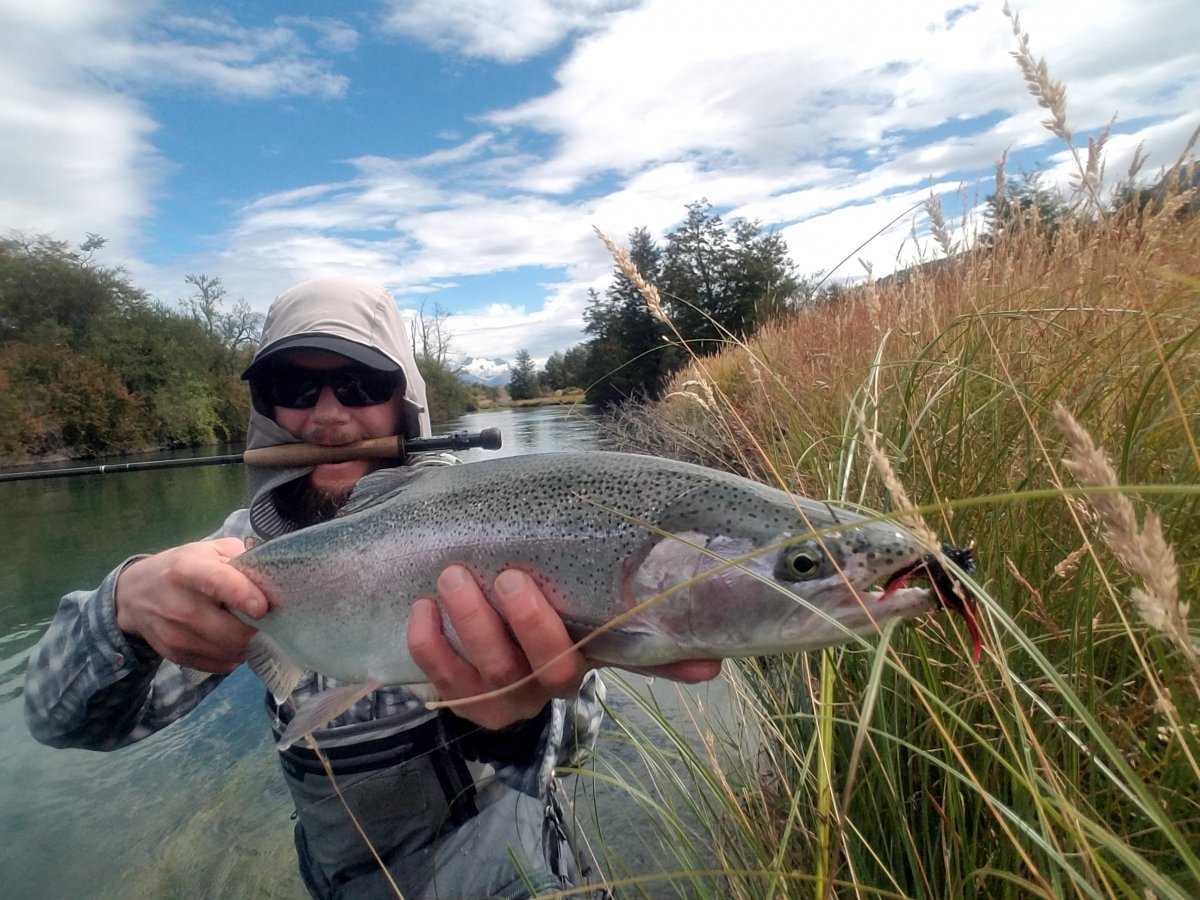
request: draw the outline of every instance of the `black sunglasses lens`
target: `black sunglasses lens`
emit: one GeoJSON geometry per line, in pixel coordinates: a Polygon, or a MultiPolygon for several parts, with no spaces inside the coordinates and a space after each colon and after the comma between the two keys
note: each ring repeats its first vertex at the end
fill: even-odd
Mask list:
{"type": "Polygon", "coordinates": [[[324,383],[320,377],[313,377],[310,373],[288,372],[279,371],[271,374],[260,382],[259,390],[268,405],[291,409],[309,409],[316,405],[324,383]]]}
{"type": "Polygon", "coordinates": [[[382,404],[390,399],[396,387],[396,381],[391,373],[368,370],[364,371],[338,372],[330,373],[329,382],[339,403],[348,407],[358,407],[382,404]]]}
{"type": "Polygon", "coordinates": [[[258,391],[267,405],[291,409],[309,409],[315,406],[324,387],[330,385],[339,403],[347,407],[359,407],[376,405],[389,401],[398,385],[398,379],[391,373],[374,370],[337,370],[329,372],[276,369],[257,384],[258,391]]]}

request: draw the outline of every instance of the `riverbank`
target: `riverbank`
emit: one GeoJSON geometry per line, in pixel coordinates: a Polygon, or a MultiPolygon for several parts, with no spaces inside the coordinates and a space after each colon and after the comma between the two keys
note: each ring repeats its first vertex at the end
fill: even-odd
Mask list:
{"type": "MultiPolygon", "coordinates": [[[[98,459],[119,459],[126,460],[140,458],[153,454],[169,452],[186,453],[190,451],[198,455],[210,455],[206,451],[214,452],[229,444],[207,443],[188,447],[162,447],[144,446],[124,453],[114,454],[105,457],[89,456],[75,456],[62,452],[58,452],[20,458],[0,455],[0,471],[20,471],[46,464],[82,462],[98,459]]],[[[555,406],[587,406],[584,391],[568,391],[526,400],[493,400],[481,398],[476,401],[475,408],[479,411],[510,409],[525,409],[555,406]]],[[[434,431],[440,431],[435,422],[434,431]]]]}
{"type": "Polygon", "coordinates": [[[110,460],[117,461],[115,465],[173,456],[186,457],[202,457],[223,455],[241,451],[242,442],[226,443],[218,442],[198,444],[191,446],[163,446],[145,445],[123,452],[104,455],[72,455],[62,451],[24,457],[0,456],[0,474],[4,474],[28,471],[44,467],[53,467],[84,463],[105,463],[110,460]]]}
{"type": "Polygon", "coordinates": [[[476,406],[478,410],[485,410],[511,408],[517,409],[561,405],[565,406],[586,405],[586,397],[584,391],[572,391],[570,392],[557,392],[551,395],[523,400],[499,400],[481,399],[477,401],[476,406]]]}

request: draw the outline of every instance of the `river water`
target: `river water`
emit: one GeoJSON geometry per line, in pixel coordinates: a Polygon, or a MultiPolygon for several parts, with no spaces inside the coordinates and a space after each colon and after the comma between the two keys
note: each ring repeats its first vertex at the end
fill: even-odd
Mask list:
{"type": "MultiPolygon", "coordinates": [[[[243,504],[244,471],[238,465],[102,475],[0,484],[0,542],[6,557],[0,572],[0,869],[0,894],[7,898],[108,897],[305,897],[294,864],[290,799],[277,768],[261,706],[263,688],[245,668],[234,673],[188,717],[135,746],[111,753],[50,749],[35,743],[26,730],[22,709],[23,678],[31,648],[44,631],[64,592],[97,584],[118,562],[136,552],[152,552],[203,536],[216,528],[229,510],[243,504]]],[[[678,866],[659,836],[681,822],[652,820],[623,790],[605,786],[638,782],[645,769],[628,743],[627,727],[654,728],[610,679],[610,699],[622,728],[610,724],[599,744],[595,777],[567,779],[585,830],[594,835],[599,865],[615,877],[678,866]]],[[[501,451],[469,450],[460,454],[466,462],[491,456],[602,447],[603,441],[590,415],[560,407],[471,413],[436,430],[500,428],[505,440],[501,451]]],[[[727,706],[722,683],[683,693],[665,681],[649,684],[632,677],[633,689],[678,721],[691,722],[696,706],[727,706]]],[[[686,887],[662,883],[645,891],[649,896],[673,896],[686,887]]],[[[669,807],[678,803],[651,784],[637,784],[669,807]]]]}

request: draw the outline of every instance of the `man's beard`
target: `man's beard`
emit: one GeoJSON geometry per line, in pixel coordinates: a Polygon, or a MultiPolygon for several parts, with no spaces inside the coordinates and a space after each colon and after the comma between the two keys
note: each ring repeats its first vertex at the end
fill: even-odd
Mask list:
{"type": "Polygon", "coordinates": [[[304,527],[326,521],[334,517],[348,501],[353,487],[338,491],[329,491],[313,487],[308,478],[304,477],[286,483],[273,492],[274,504],[281,515],[300,527],[304,527]]]}

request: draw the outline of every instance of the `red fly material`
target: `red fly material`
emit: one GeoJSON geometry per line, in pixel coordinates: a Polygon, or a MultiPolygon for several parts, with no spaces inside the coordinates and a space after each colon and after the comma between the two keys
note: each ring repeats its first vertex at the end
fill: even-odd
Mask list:
{"type": "MultiPolygon", "coordinates": [[[[902,587],[912,578],[928,579],[940,605],[963,617],[971,634],[973,646],[973,662],[978,665],[982,649],[981,634],[975,614],[975,600],[967,591],[965,586],[948,572],[933,554],[928,554],[919,562],[895,574],[886,584],[881,599],[885,599],[892,592],[902,587]]],[[[942,549],[947,559],[967,573],[975,569],[974,548],[958,548],[946,543],[942,549]]]]}

